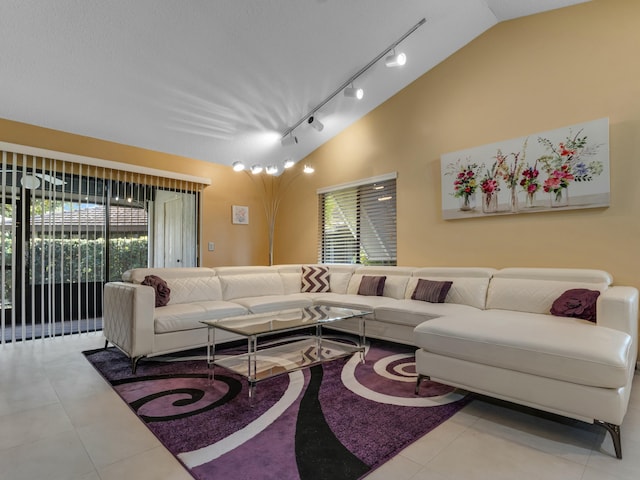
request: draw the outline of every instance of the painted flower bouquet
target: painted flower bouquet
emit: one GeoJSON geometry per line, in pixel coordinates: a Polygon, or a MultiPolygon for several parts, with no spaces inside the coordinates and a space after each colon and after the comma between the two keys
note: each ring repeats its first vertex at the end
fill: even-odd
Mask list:
{"type": "Polygon", "coordinates": [[[538,159],[548,176],[543,185],[544,191],[550,193],[552,206],[564,206],[568,204],[567,190],[571,181],[582,182],[592,181],[594,176],[602,174],[603,168],[602,162],[598,161],[584,162],[583,157],[595,155],[599,145],[588,145],[587,135],[581,136],[581,130],[575,135],[566,137],[565,141],[559,142],[557,146],[547,139],[543,138],[538,139],[539,143],[544,146],[549,153],[542,156],[538,159]]]}
{"type": "Polygon", "coordinates": [[[475,193],[478,187],[477,176],[478,165],[469,163],[463,164],[459,162],[455,164],[450,164],[448,174],[454,175],[454,180],[453,185],[454,189],[453,196],[461,199],[460,210],[472,210],[475,206],[475,193]]]}
{"type": "Polygon", "coordinates": [[[540,190],[541,186],[538,180],[539,172],[537,168],[537,161],[532,168],[532,166],[527,166],[522,172],[522,176],[519,184],[525,192],[527,197],[527,207],[533,207],[534,199],[536,192],[540,190]]]}
{"type": "Polygon", "coordinates": [[[513,162],[509,163],[507,160],[508,156],[504,155],[499,149],[496,156],[501,174],[504,181],[507,186],[511,191],[511,211],[516,214],[518,210],[518,201],[516,187],[524,166],[524,160],[526,148],[526,141],[522,151],[522,152],[513,153],[509,154],[513,157],[513,162]]]}
{"type": "Polygon", "coordinates": [[[482,209],[484,213],[494,213],[497,211],[498,199],[498,193],[500,189],[498,180],[499,176],[498,163],[497,161],[492,164],[491,169],[487,169],[480,183],[480,187],[482,194],[482,209]]]}

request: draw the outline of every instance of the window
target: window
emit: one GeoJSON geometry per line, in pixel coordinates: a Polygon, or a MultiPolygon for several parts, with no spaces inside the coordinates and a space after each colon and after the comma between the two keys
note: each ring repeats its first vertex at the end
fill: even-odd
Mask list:
{"type": "Polygon", "coordinates": [[[397,261],[396,243],[397,239],[396,226],[396,175],[392,174],[347,185],[332,187],[319,191],[319,263],[344,263],[370,265],[396,265],[397,261]]]}
{"type": "Polygon", "coordinates": [[[96,330],[101,328],[103,286],[106,281],[119,280],[125,270],[136,267],[161,266],[173,260],[181,266],[195,266],[197,262],[197,247],[198,203],[203,183],[154,175],[162,171],[137,172],[112,168],[105,160],[106,166],[88,164],[8,151],[0,149],[0,240],[2,251],[0,258],[0,343],[96,330]],[[180,206],[171,216],[165,206],[170,201],[180,206]],[[154,258],[154,249],[163,253],[160,259],[154,258]]]}

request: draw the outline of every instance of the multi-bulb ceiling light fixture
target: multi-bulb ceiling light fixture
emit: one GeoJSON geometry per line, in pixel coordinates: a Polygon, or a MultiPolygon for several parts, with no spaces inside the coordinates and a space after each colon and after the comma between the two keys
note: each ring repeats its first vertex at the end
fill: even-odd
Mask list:
{"type": "MultiPolygon", "coordinates": [[[[294,132],[297,128],[305,122],[319,132],[323,131],[324,125],[318,117],[318,111],[342,91],[345,97],[361,100],[364,96],[364,89],[354,85],[357,79],[384,57],[386,67],[400,67],[406,64],[407,58],[406,54],[402,52],[395,52],[398,45],[425,23],[427,19],[423,18],[397,40],[385,49],[346,81],[327,97],[308,112],[282,134],[281,143],[283,147],[292,146],[298,143],[298,139],[294,132]]],[[[267,174],[276,175],[280,170],[277,165],[269,165],[265,167],[258,165],[253,165],[250,169],[251,173],[258,174],[264,170],[267,174]]],[[[235,171],[245,171],[245,165],[240,161],[235,161],[232,165],[235,171]]],[[[290,168],[295,163],[290,159],[286,159],[282,168],[290,168]]],[[[308,173],[314,172],[312,167],[305,165],[303,172],[308,173]]]]}

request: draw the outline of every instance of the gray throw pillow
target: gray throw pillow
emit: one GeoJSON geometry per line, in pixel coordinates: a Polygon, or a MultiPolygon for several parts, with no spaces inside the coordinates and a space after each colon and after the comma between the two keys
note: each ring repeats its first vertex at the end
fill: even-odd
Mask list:
{"type": "Polygon", "coordinates": [[[412,294],[411,299],[434,303],[444,303],[447,295],[452,285],[453,281],[433,281],[425,279],[419,279],[415,289],[412,294]]]}
{"type": "Polygon", "coordinates": [[[358,295],[371,296],[383,296],[385,282],[386,280],[386,276],[368,276],[364,275],[361,280],[358,291],[358,295]]]}

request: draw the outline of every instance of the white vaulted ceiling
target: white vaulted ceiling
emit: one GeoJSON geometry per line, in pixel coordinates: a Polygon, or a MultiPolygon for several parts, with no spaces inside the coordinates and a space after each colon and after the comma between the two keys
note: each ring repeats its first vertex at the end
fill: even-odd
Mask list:
{"type": "Polygon", "coordinates": [[[101,139],[228,165],[237,159],[247,164],[280,164],[287,157],[299,160],[498,22],[586,1],[580,0],[108,0],[0,0],[0,117],[101,139]],[[319,133],[304,123],[294,131],[300,142],[292,147],[281,147],[280,136],[359,70],[423,18],[428,20],[398,47],[409,57],[406,66],[392,69],[379,62],[361,76],[356,85],[365,89],[365,99],[358,101],[338,95],[317,113],[326,127],[319,133]]]}

